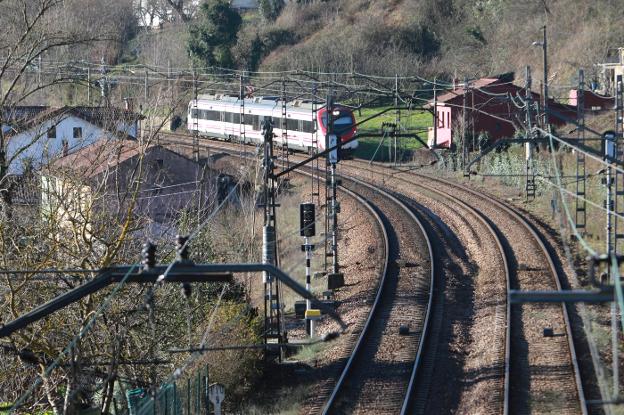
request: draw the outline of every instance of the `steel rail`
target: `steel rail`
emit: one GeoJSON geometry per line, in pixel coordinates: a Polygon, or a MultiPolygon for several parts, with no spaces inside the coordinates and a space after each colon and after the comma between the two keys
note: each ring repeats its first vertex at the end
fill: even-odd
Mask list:
{"type": "MultiPolygon", "coordinates": [[[[394,178],[407,184],[418,186],[438,195],[445,199],[450,200],[472,213],[486,228],[493,238],[503,261],[505,277],[506,292],[509,292],[511,288],[510,270],[508,254],[502,243],[500,232],[496,231],[483,213],[468,204],[456,196],[419,182],[417,183],[395,176],[394,178]]],[[[509,415],[510,373],[511,323],[511,303],[506,298],[506,321],[504,355],[504,374],[503,391],[502,414],[509,415]]],[[[365,164],[363,161],[351,161],[350,164],[365,164]]],[[[366,164],[365,170],[372,171],[367,163],[366,164]]]]}
{"type": "MultiPolygon", "coordinates": [[[[435,275],[434,255],[430,239],[423,225],[410,208],[393,195],[381,189],[353,177],[342,175],[343,178],[350,180],[368,188],[373,191],[378,193],[395,203],[411,217],[417,225],[425,238],[429,253],[429,260],[431,265],[429,295],[421,334],[418,348],[401,408],[401,415],[406,414],[409,409],[413,392],[425,347],[430,319],[433,300],[435,275]]],[[[336,399],[345,382],[364,341],[368,335],[368,331],[383,290],[388,264],[388,239],[386,231],[382,225],[386,248],[386,260],[384,266],[384,271],[380,280],[379,287],[367,319],[354,348],[330,396],[326,402],[322,414],[330,414],[336,399]]],[[[220,142],[210,141],[201,145],[208,148],[217,148],[240,158],[241,154],[234,154],[234,151],[227,142],[220,142]]],[[[358,199],[358,197],[343,186],[340,186],[342,190],[358,199]]],[[[171,143],[187,145],[186,143],[169,139],[171,143]]],[[[379,215],[373,209],[374,215],[379,222],[379,215]]],[[[181,138],[186,138],[185,134],[174,134],[181,138]]],[[[299,169],[299,173],[308,174],[299,169]]],[[[365,205],[370,208],[368,201],[365,205]]]]}
{"type": "MultiPolygon", "coordinates": [[[[537,243],[544,254],[548,263],[552,276],[558,291],[562,290],[560,277],[550,251],[546,246],[542,236],[536,231],[535,227],[526,220],[523,215],[519,214],[516,210],[501,202],[495,198],[489,195],[444,179],[427,175],[414,173],[414,175],[441,183],[467,192],[499,207],[518,222],[526,229],[527,229],[537,243]]],[[[562,303],[562,311],[564,318],[571,362],[573,367],[576,386],[581,412],[585,415],[588,413],[587,408],[587,404],[584,393],[576,351],[569,316],[566,305],[562,303]]]]}
{"type": "Polygon", "coordinates": [[[344,384],[346,378],[354,363],[356,357],[365,339],[368,334],[368,330],[375,314],[385,285],[387,273],[389,265],[389,240],[387,230],[381,218],[370,202],[354,192],[340,185],[342,190],[361,201],[366,208],[375,218],[380,228],[384,243],[385,258],[382,273],[381,271],[376,295],[367,318],[349,358],[342,372],[322,410],[322,414],[328,414],[340,390],[344,384]]]}

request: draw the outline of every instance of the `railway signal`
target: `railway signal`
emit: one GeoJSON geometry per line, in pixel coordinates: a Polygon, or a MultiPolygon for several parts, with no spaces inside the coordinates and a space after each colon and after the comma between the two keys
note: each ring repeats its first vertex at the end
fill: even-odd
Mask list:
{"type": "MultiPolygon", "coordinates": [[[[300,233],[304,238],[304,243],[301,248],[305,252],[306,260],[306,290],[311,294],[311,265],[312,253],[315,247],[314,245],[309,243],[309,237],[315,236],[315,203],[302,203],[300,206],[300,233]]],[[[308,315],[312,311],[311,302],[306,299],[306,310],[305,314],[306,322],[306,329],[312,339],[315,335],[314,322],[317,319],[315,314],[313,319],[312,314],[308,315]]]]}

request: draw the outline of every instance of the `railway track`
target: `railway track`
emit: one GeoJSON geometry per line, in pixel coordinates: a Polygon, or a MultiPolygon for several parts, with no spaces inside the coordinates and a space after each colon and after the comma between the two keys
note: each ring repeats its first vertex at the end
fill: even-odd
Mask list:
{"type": "MultiPolygon", "coordinates": [[[[497,348],[504,351],[503,367],[504,379],[499,401],[500,413],[513,413],[548,412],[555,410],[559,413],[587,413],[580,373],[568,313],[565,306],[528,304],[511,307],[505,301],[506,331],[497,348]],[[544,336],[544,328],[553,330],[554,336],[544,336]]],[[[449,200],[478,219],[496,241],[506,263],[506,288],[533,290],[544,289],[561,289],[560,272],[550,248],[527,220],[514,209],[490,196],[450,181],[421,174],[399,172],[382,167],[371,167],[362,162],[352,161],[346,164],[356,169],[359,176],[370,180],[366,173],[392,173],[392,178],[385,180],[384,185],[392,186],[392,180],[429,192],[449,200]]],[[[422,405],[415,407],[411,404],[403,404],[402,413],[422,413],[422,405]]],[[[488,412],[498,413],[493,406],[487,405],[488,412]]],[[[495,373],[499,373],[501,365],[497,363],[495,373]]],[[[413,386],[417,376],[413,376],[410,382],[413,386]]]]}
{"type": "MultiPolygon", "coordinates": [[[[423,352],[432,309],[435,272],[432,247],[424,228],[417,217],[406,204],[393,195],[357,179],[344,179],[341,188],[353,197],[367,203],[381,225],[387,258],[370,311],[343,369],[323,405],[310,411],[326,414],[349,413],[407,413],[412,408],[413,390],[423,358],[423,352]]],[[[233,153],[238,150],[230,144],[209,142],[201,145],[233,153]]]]}
{"type": "MultiPolygon", "coordinates": [[[[510,413],[550,412],[555,410],[559,413],[587,413],[587,408],[568,312],[565,305],[525,304],[511,307],[508,326],[509,351],[507,362],[509,370],[505,404],[510,413]],[[554,336],[545,335],[544,329],[552,329],[554,336]]],[[[469,203],[492,221],[501,237],[511,270],[510,288],[526,290],[561,290],[560,270],[554,258],[554,254],[531,224],[513,208],[488,195],[450,181],[427,175],[414,173],[399,173],[395,170],[371,168],[360,162],[348,162],[360,171],[391,172],[394,180],[414,187],[445,194],[449,197],[469,203]]]]}
{"type": "Polygon", "coordinates": [[[375,206],[386,230],[388,241],[389,263],[368,317],[352,353],[321,412],[325,414],[348,413],[406,413],[410,406],[413,388],[421,365],[424,345],[428,330],[431,313],[435,273],[431,243],[420,221],[406,205],[394,196],[358,180],[349,181],[342,186],[363,196],[375,206]],[[400,335],[401,327],[407,328],[409,332],[400,335]],[[415,230],[421,234],[416,239],[413,235],[415,230]]]}

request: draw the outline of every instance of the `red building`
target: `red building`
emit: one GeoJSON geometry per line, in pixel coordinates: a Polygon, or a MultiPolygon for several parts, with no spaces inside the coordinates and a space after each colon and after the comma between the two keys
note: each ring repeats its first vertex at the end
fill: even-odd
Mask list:
{"type": "MultiPolygon", "coordinates": [[[[428,142],[430,146],[449,148],[453,145],[453,141],[462,128],[462,122],[466,122],[465,131],[469,137],[477,137],[482,133],[487,133],[491,140],[513,137],[517,129],[523,129],[523,122],[525,118],[525,111],[522,107],[522,101],[525,96],[525,90],[513,84],[511,80],[495,78],[483,78],[468,83],[467,88],[462,84],[441,95],[437,99],[437,136],[434,144],[434,128],[430,127],[428,133],[428,142]],[[466,112],[464,119],[464,107],[466,112]]],[[[549,122],[557,127],[566,123],[565,118],[576,118],[576,109],[570,106],[557,103],[549,99],[549,122]]],[[[532,101],[541,102],[540,94],[532,93],[532,101]]],[[[429,102],[428,107],[434,109],[434,100],[429,102]]]]}
{"type": "MultiPolygon", "coordinates": [[[[612,97],[600,95],[592,91],[583,90],[583,106],[585,110],[595,112],[608,110],[612,110],[615,105],[615,97],[612,97]]],[[[579,91],[576,89],[571,89],[569,95],[569,104],[573,106],[577,106],[578,100],[578,95],[579,91]]]]}

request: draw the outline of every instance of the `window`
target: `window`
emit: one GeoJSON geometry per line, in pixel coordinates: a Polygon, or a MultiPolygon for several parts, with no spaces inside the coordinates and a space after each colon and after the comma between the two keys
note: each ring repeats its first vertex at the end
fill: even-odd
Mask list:
{"type": "Polygon", "coordinates": [[[51,138],[52,139],[56,138],[56,126],[53,126],[49,128],[47,132],[47,138],[51,138]]]}
{"type": "Polygon", "coordinates": [[[227,123],[231,123],[233,122],[232,115],[234,115],[230,112],[225,112],[225,117],[224,121],[227,123]]]}
{"type": "Polygon", "coordinates": [[[293,119],[287,119],[287,130],[292,131],[299,131],[299,120],[293,119]]]}
{"type": "Polygon", "coordinates": [[[191,118],[197,118],[198,116],[198,111],[199,113],[198,109],[194,108],[192,109],[191,110],[191,118]]]}
{"type": "Polygon", "coordinates": [[[253,123],[253,115],[249,114],[245,114],[244,117],[244,124],[248,125],[252,125],[253,123]]]}
{"type": "Polygon", "coordinates": [[[308,133],[313,133],[314,131],[314,125],[312,121],[301,121],[302,127],[302,131],[308,133]]]}
{"type": "Polygon", "coordinates": [[[206,115],[205,114],[205,119],[211,121],[220,121],[221,119],[221,117],[220,112],[216,111],[205,111],[206,115]]]}
{"type": "Polygon", "coordinates": [[[232,116],[232,120],[231,122],[235,124],[240,124],[240,114],[238,113],[233,113],[232,116]]]}
{"type": "Polygon", "coordinates": [[[73,130],[73,138],[82,138],[82,128],[80,127],[74,127],[73,130]]]}

